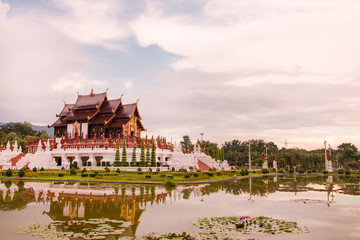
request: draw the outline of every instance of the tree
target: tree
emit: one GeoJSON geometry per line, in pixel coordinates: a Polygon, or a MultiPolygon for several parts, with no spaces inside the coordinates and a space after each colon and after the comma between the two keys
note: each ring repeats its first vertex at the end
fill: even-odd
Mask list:
{"type": "Polygon", "coordinates": [[[136,144],[135,142],[133,146],[132,159],[132,163],[135,164],[136,162],[136,144]]]}
{"type": "Polygon", "coordinates": [[[145,161],[145,156],[144,143],[144,139],[142,139],[141,142],[141,147],[140,162],[140,166],[145,167],[146,162],[145,161]]]}
{"type": "Polygon", "coordinates": [[[49,137],[48,134],[45,129],[42,129],[39,133],[40,136],[44,139],[48,138],[49,137]]]}
{"type": "Polygon", "coordinates": [[[152,167],[156,167],[156,148],[154,140],[152,142],[151,160],[151,165],[152,167]]]}
{"type": "Polygon", "coordinates": [[[147,143],[146,152],[146,166],[150,166],[151,162],[150,156],[150,152],[149,143],[147,143]]]}
{"type": "Polygon", "coordinates": [[[127,158],[126,145],[126,141],[124,137],[123,141],[123,145],[122,156],[122,163],[125,167],[127,163],[127,158]]]}
{"type": "Polygon", "coordinates": [[[217,143],[214,143],[209,141],[201,140],[197,140],[197,145],[199,145],[201,149],[206,149],[206,154],[209,155],[211,154],[209,153],[213,151],[211,150],[218,148],[218,147],[217,143]]]}
{"type": "Polygon", "coordinates": [[[114,166],[120,166],[120,158],[119,143],[119,139],[117,139],[116,142],[116,148],[115,157],[114,166]]]}
{"type": "Polygon", "coordinates": [[[182,150],[182,151],[186,151],[186,153],[189,149],[191,153],[192,151],[193,153],[194,147],[194,145],[192,144],[190,139],[188,135],[184,135],[186,136],[183,136],[183,141],[180,142],[182,150]]]}

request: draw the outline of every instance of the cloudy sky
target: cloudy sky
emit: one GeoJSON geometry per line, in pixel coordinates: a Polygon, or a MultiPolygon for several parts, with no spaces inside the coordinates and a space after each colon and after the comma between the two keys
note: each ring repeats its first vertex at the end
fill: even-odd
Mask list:
{"type": "Polygon", "coordinates": [[[96,92],[102,92],[109,88],[108,98],[117,98],[124,92],[123,103],[131,103],[140,97],[139,108],[149,135],[161,135],[178,142],[183,135],[190,135],[192,140],[200,139],[200,132],[205,133],[203,138],[219,143],[236,138],[242,140],[257,138],[273,141],[282,148],[286,139],[289,147],[300,147],[308,149],[322,148],[324,138],[334,147],[343,142],[351,142],[360,147],[360,0],[227,0],[133,0],[129,1],[111,0],[88,1],[82,0],[0,0],[0,122],[28,121],[34,124],[52,124],[63,105],[63,100],[70,104],[76,100],[77,93],[88,94],[91,88],[96,92]]]}

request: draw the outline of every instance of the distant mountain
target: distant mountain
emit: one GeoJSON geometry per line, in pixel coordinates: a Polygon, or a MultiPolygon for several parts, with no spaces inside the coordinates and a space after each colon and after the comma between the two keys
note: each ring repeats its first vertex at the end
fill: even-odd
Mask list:
{"type": "Polygon", "coordinates": [[[32,125],[32,128],[37,131],[40,131],[44,129],[44,130],[48,133],[49,137],[53,137],[54,130],[53,128],[49,128],[46,126],[40,126],[32,125]]]}

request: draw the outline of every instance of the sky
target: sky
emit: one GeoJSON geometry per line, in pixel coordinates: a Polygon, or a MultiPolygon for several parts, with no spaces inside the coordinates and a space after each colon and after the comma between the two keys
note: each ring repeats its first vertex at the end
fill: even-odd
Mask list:
{"type": "Polygon", "coordinates": [[[262,139],[275,142],[280,148],[285,146],[309,149],[322,148],[325,140],[334,148],[344,142],[351,142],[360,148],[360,0],[204,0],[127,0],[36,0],[32,1],[12,0],[0,0],[0,122],[27,121],[37,125],[52,125],[63,106],[63,101],[74,103],[78,94],[89,94],[91,87],[96,92],[104,92],[108,87],[108,99],[118,98],[123,94],[123,103],[131,103],[140,98],[138,106],[148,135],[160,135],[178,143],[184,135],[189,135],[192,140],[200,139],[200,133],[204,133],[203,139],[222,144],[233,139],[244,141],[251,139],[262,139]]]}

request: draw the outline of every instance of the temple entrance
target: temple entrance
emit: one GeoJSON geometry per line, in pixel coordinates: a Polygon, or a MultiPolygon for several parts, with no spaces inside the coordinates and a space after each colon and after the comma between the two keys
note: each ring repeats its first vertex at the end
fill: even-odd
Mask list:
{"type": "Polygon", "coordinates": [[[83,156],[81,157],[82,165],[83,166],[87,166],[87,161],[89,158],[89,156],[83,156]]]}
{"type": "Polygon", "coordinates": [[[55,163],[56,161],[56,166],[61,166],[62,161],[61,158],[62,157],[54,157],[55,163]]]}
{"type": "Polygon", "coordinates": [[[96,164],[96,166],[101,166],[101,160],[104,158],[101,156],[95,156],[96,164]]]}

